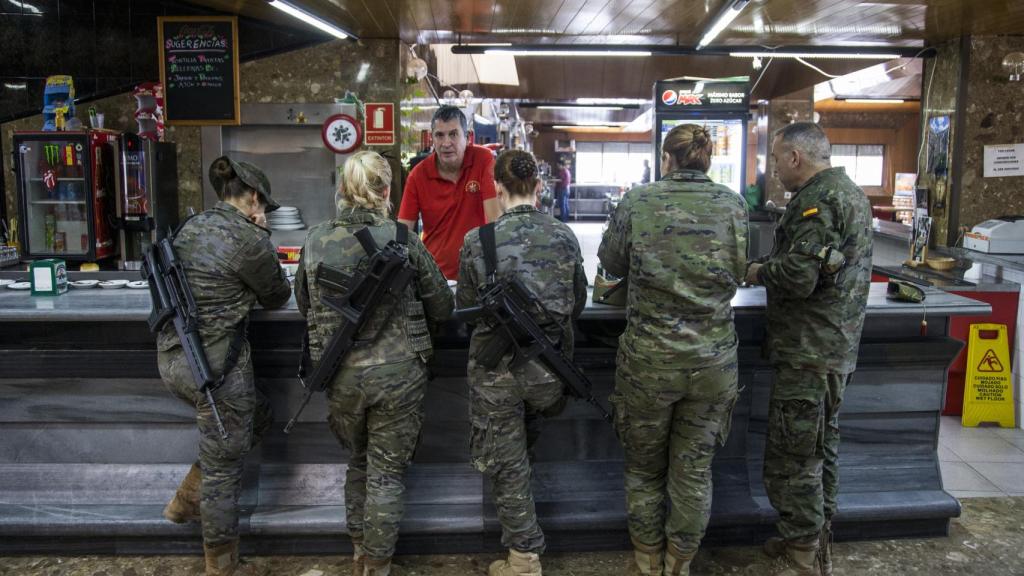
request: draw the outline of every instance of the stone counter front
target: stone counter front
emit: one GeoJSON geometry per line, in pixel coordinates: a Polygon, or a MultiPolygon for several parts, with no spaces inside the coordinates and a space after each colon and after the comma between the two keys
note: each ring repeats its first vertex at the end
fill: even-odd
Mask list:
{"type": "MultiPolygon", "coordinates": [[[[45,299],[5,290],[0,296],[0,519],[0,551],[51,551],[69,548],[95,552],[197,552],[200,546],[199,525],[173,525],[159,514],[197,453],[194,412],[167,393],[156,372],[154,342],[144,323],[149,311],[147,292],[93,290],[45,299]]],[[[943,490],[935,448],[947,366],[963,344],[946,336],[949,315],[987,313],[988,305],[934,290],[928,290],[928,335],[920,335],[921,305],[888,302],[882,285],[873,286],[857,372],[847,392],[842,413],[841,490],[837,532],[839,538],[941,535],[960,510],[957,501],[943,490]]],[[[343,488],[347,455],[327,428],[325,399],[317,395],[290,436],[280,431],[300,401],[301,389],[294,376],[303,326],[293,304],[283,310],[254,312],[250,335],[258,384],[271,400],[277,425],[247,461],[242,500],[243,546],[266,553],[345,552],[343,488]]],[[[484,479],[469,464],[465,327],[450,322],[439,336],[425,403],[426,417],[421,442],[408,477],[408,501],[399,552],[449,552],[499,549],[500,530],[484,479]]],[[[610,426],[586,405],[573,400],[563,414],[546,422],[535,456],[534,489],[541,521],[553,550],[629,546],[625,524],[621,450],[610,426]]],[[[714,462],[715,492],[708,542],[755,542],[771,533],[775,517],[763,489],[761,471],[772,370],[762,357],[764,291],[742,289],[734,302],[740,345],[740,398],[734,413],[731,435],[714,462]]],[[[595,396],[606,405],[613,383],[616,338],[624,326],[622,309],[590,304],[580,320],[576,360],[593,380],[595,396]]]]}

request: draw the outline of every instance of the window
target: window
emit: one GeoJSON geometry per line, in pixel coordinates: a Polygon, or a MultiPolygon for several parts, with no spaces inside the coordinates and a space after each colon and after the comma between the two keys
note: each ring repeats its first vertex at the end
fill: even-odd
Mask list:
{"type": "Polygon", "coordinates": [[[883,186],[884,166],[884,145],[878,144],[867,145],[833,144],[831,148],[831,162],[833,167],[844,167],[847,173],[858,186],[883,186]]]}
{"type": "Polygon", "coordinates": [[[642,178],[645,160],[651,161],[651,145],[646,143],[603,142],[577,142],[576,171],[576,182],[583,184],[611,184],[628,185],[640,182],[642,178]]]}

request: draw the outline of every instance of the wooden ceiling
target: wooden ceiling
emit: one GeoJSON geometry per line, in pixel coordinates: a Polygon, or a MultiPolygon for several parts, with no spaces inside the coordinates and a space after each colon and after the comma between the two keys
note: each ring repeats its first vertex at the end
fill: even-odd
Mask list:
{"type": "MultiPolygon", "coordinates": [[[[439,43],[462,42],[569,43],[624,43],[693,45],[727,0],[294,0],[290,1],[364,38],[400,38],[409,43],[439,43]]],[[[968,34],[1024,34],[1024,0],[753,0],[715,43],[737,45],[916,46],[935,43],[968,34]]],[[[297,23],[260,0],[191,0],[194,4],[291,26],[297,23]]]]}
{"type": "MultiPolygon", "coordinates": [[[[693,46],[728,0],[288,0],[363,38],[400,38],[408,44],[465,43],[564,44],[643,44],[693,46]]],[[[828,46],[848,48],[855,46],[914,48],[932,45],[967,34],[1024,34],[1024,0],[753,0],[713,44],[755,48],[767,46],[828,46]]],[[[720,56],[655,56],[647,58],[563,57],[516,57],[520,87],[467,85],[480,96],[560,101],[583,96],[599,98],[649,98],[654,80],[686,75],[712,77],[739,75],[760,76],[753,98],[770,98],[804,89],[827,78],[792,60],[776,59],[764,72],[752,69],[750,60],[720,56]]],[[[291,27],[306,26],[259,0],[191,0],[194,4],[291,27]]],[[[876,61],[816,60],[816,66],[837,76],[858,70],[876,61]]]]}

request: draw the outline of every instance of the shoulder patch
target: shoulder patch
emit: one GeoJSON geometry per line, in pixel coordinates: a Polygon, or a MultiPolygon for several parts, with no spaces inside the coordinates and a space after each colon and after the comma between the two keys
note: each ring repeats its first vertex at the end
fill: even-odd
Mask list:
{"type": "Polygon", "coordinates": [[[802,212],[802,216],[806,218],[807,217],[814,216],[812,215],[818,214],[819,211],[817,207],[811,207],[802,212]]]}

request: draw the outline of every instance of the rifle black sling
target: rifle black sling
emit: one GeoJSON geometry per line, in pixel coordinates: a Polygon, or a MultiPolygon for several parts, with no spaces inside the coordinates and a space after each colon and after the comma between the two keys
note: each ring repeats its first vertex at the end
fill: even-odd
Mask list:
{"type": "Polygon", "coordinates": [[[496,277],[497,257],[496,251],[495,228],[494,223],[489,223],[479,228],[479,235],[482,247],[485,267],[488,283],[493,283],[496,277]]]}

